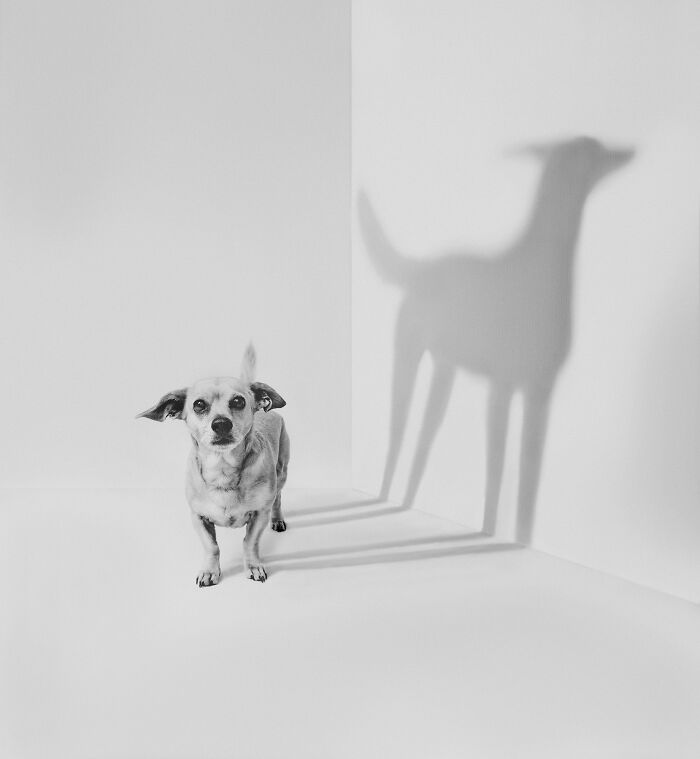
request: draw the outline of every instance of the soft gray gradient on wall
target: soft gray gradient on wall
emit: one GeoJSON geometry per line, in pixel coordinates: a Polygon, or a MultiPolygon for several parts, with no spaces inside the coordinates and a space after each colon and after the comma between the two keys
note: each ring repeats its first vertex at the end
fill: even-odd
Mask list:
{"type": "Polygon", "coordinates": [[[132,418],[166,392],[207,375],[236,373],[245,344],[252,338],[258,348],[260,376],[288,399],[285,414],[294,445],[290,485],[343,485],[349,478],[350,353],[349,278],[349,5],[348,0],[283,2],[72,2],[2,2],[0,35],[0,225],[2,229],[1,316],[4,369],[3,435],[0,444],[0,485],[16,487],[117,487],[178,485],[188,444],[184,428],[174,422],[160,426],[132,418]]]}
{"type": "Polygon", "coordinates": [[[536,502],[531,540],[537,548],[686,597],[700,598],[700,495],[698,487],[698,207],[700,164],[698,3],[682,0],[667,3],[537,0],[491,4],[453,0],[418,2],[357,0],[353,5],[353,172],[356,197],[363,190],[369,199],[362,228],[362,203],[356,205],[353,247],[353,466],[355,487],[375,493],[391,479],[390,497],[480,527],[486,502],[499,501],[497,532],[512,539],[516,514],[536,502]],[[576,165],[564,170],[552,144],[584,133],[611,145],[635,149],[634,158],[616,168],[588,161],[587,167],[608,175],[583,190],[576,165]],[[422,355],[397,462],[387,453],[400,425],[389,416],[415,359],[397,349],[400,343],[414,349],[426,322],[438,326],[444,361],[434,374],[430,356],[422,355]],[[397,315],[411,287],[376,264],[384,236],[400,255],[427,264],[415,278],[424,296],[397,315]],[[555,232],[562,245],[559,267],[530,266],[529,232],[541,240],[555,232]],[[524,393],[519,367],[543,368],[552,360],[553,393],[524,393]],[[494,356],[519,384],[511,403],[509,387],[493,395],[495,373],[465,371],[494,356]],[[585,201],[580,226],[564,224],[560,208],[575,194],[585,201]],[[501,491],[496,492],[499,440],[507,435],[501,491]],[[428,266],[447,252],[457,257],[440,275],[428,266]],[[518,340],[502,331],[520,313],[518,340]],[[538,324],[544,301],[551,303],[552,320],[538,324]],[[539,483],[532,476],[537,469],[538,446],[544,449],[539,483]],[[408,315],[409,326],[401,337],[394,329],[408,315]],[[397,355],[398,380],[392,387],[392,365],[397,355]],[[503,266],[505,252],[517,254],[503,266]]]}

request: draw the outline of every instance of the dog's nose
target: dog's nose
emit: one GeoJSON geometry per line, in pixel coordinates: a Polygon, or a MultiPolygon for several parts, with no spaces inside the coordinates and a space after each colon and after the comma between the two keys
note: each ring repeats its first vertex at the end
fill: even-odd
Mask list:
{"type": "Polygon", "coordinates": [[[226,435],[231,432],[233,425],[232,421],[222,416],[218,416],[213,419],[211,423],[211,427],[214,432],[219,435],[226,435]]]}

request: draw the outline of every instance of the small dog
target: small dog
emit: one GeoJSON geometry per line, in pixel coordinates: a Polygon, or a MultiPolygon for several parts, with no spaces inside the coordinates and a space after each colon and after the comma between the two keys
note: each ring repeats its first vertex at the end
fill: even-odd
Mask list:
{"type": "Polygon", "coordinates": [[[263,583],[268,577],[259,557],[259,540],[269,520],[274,531],[283,532],[286,528],[281,509],[281,491],[286,481],[290,448],[283,418],[272,410],[286,406],[285,400],[270,386],[254,380],[256,356],[251,344],[244,354],[240,378],[222,377],[200,380],[191,387],[167,393],[152,407],[137,416],[162,421],[169,417],[185,420],[193,442],[187,470],[186,495],[192,514],[193,523],[205,549],[204,566],[195,579],[199,587],[215,585],[220,579],[219,547],[216,540],[216,526],[239,527],[246,525],[244,541],[244,559],[249,578],[263,583]]]}

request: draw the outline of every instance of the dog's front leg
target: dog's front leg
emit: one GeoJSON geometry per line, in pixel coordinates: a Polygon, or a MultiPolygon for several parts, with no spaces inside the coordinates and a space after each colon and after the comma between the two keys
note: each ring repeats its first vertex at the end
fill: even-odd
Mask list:
{"type": "Polygon", "coordinates": [[[259,541],[270,517],[270,508],[252,512],[246,527],[246,534],[243,541],[245,562],[249,578],[257,581],[264,582],[267,578],[267,574],[265,569],[260,560],[259,553],[259,541]]]}
{"type": "Polygon", "coordinates": [[[221,574],[219,559],[220,551],[216,539],[215,524],[197,514],[192,513],[192,518],[195,529],[203,545],[205,553],[203,568],[196,577],[196,584],[200,587],[215,585],[219,582],[221,574]]]}

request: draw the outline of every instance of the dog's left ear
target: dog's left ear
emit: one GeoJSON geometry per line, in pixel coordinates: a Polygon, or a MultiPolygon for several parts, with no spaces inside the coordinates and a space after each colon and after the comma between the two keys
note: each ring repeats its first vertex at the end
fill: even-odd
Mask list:
{"type": "Polygon", "coordinates": [[[137,418],[144,417],[160,422],[169,417],[177,419],[182,419],[187,392],[186,388],[171,392],[162,397],[154,406],[137,415],[137,418]]]}
{"type": "Polygon", "coordinates": [[[256,403],[256,411],[262,409],[267,412],[275,408],[280,408],[286,406],[286,401],[271,387],[265,383],[255,382],[249,386],[254,395],[256,403]]]}

